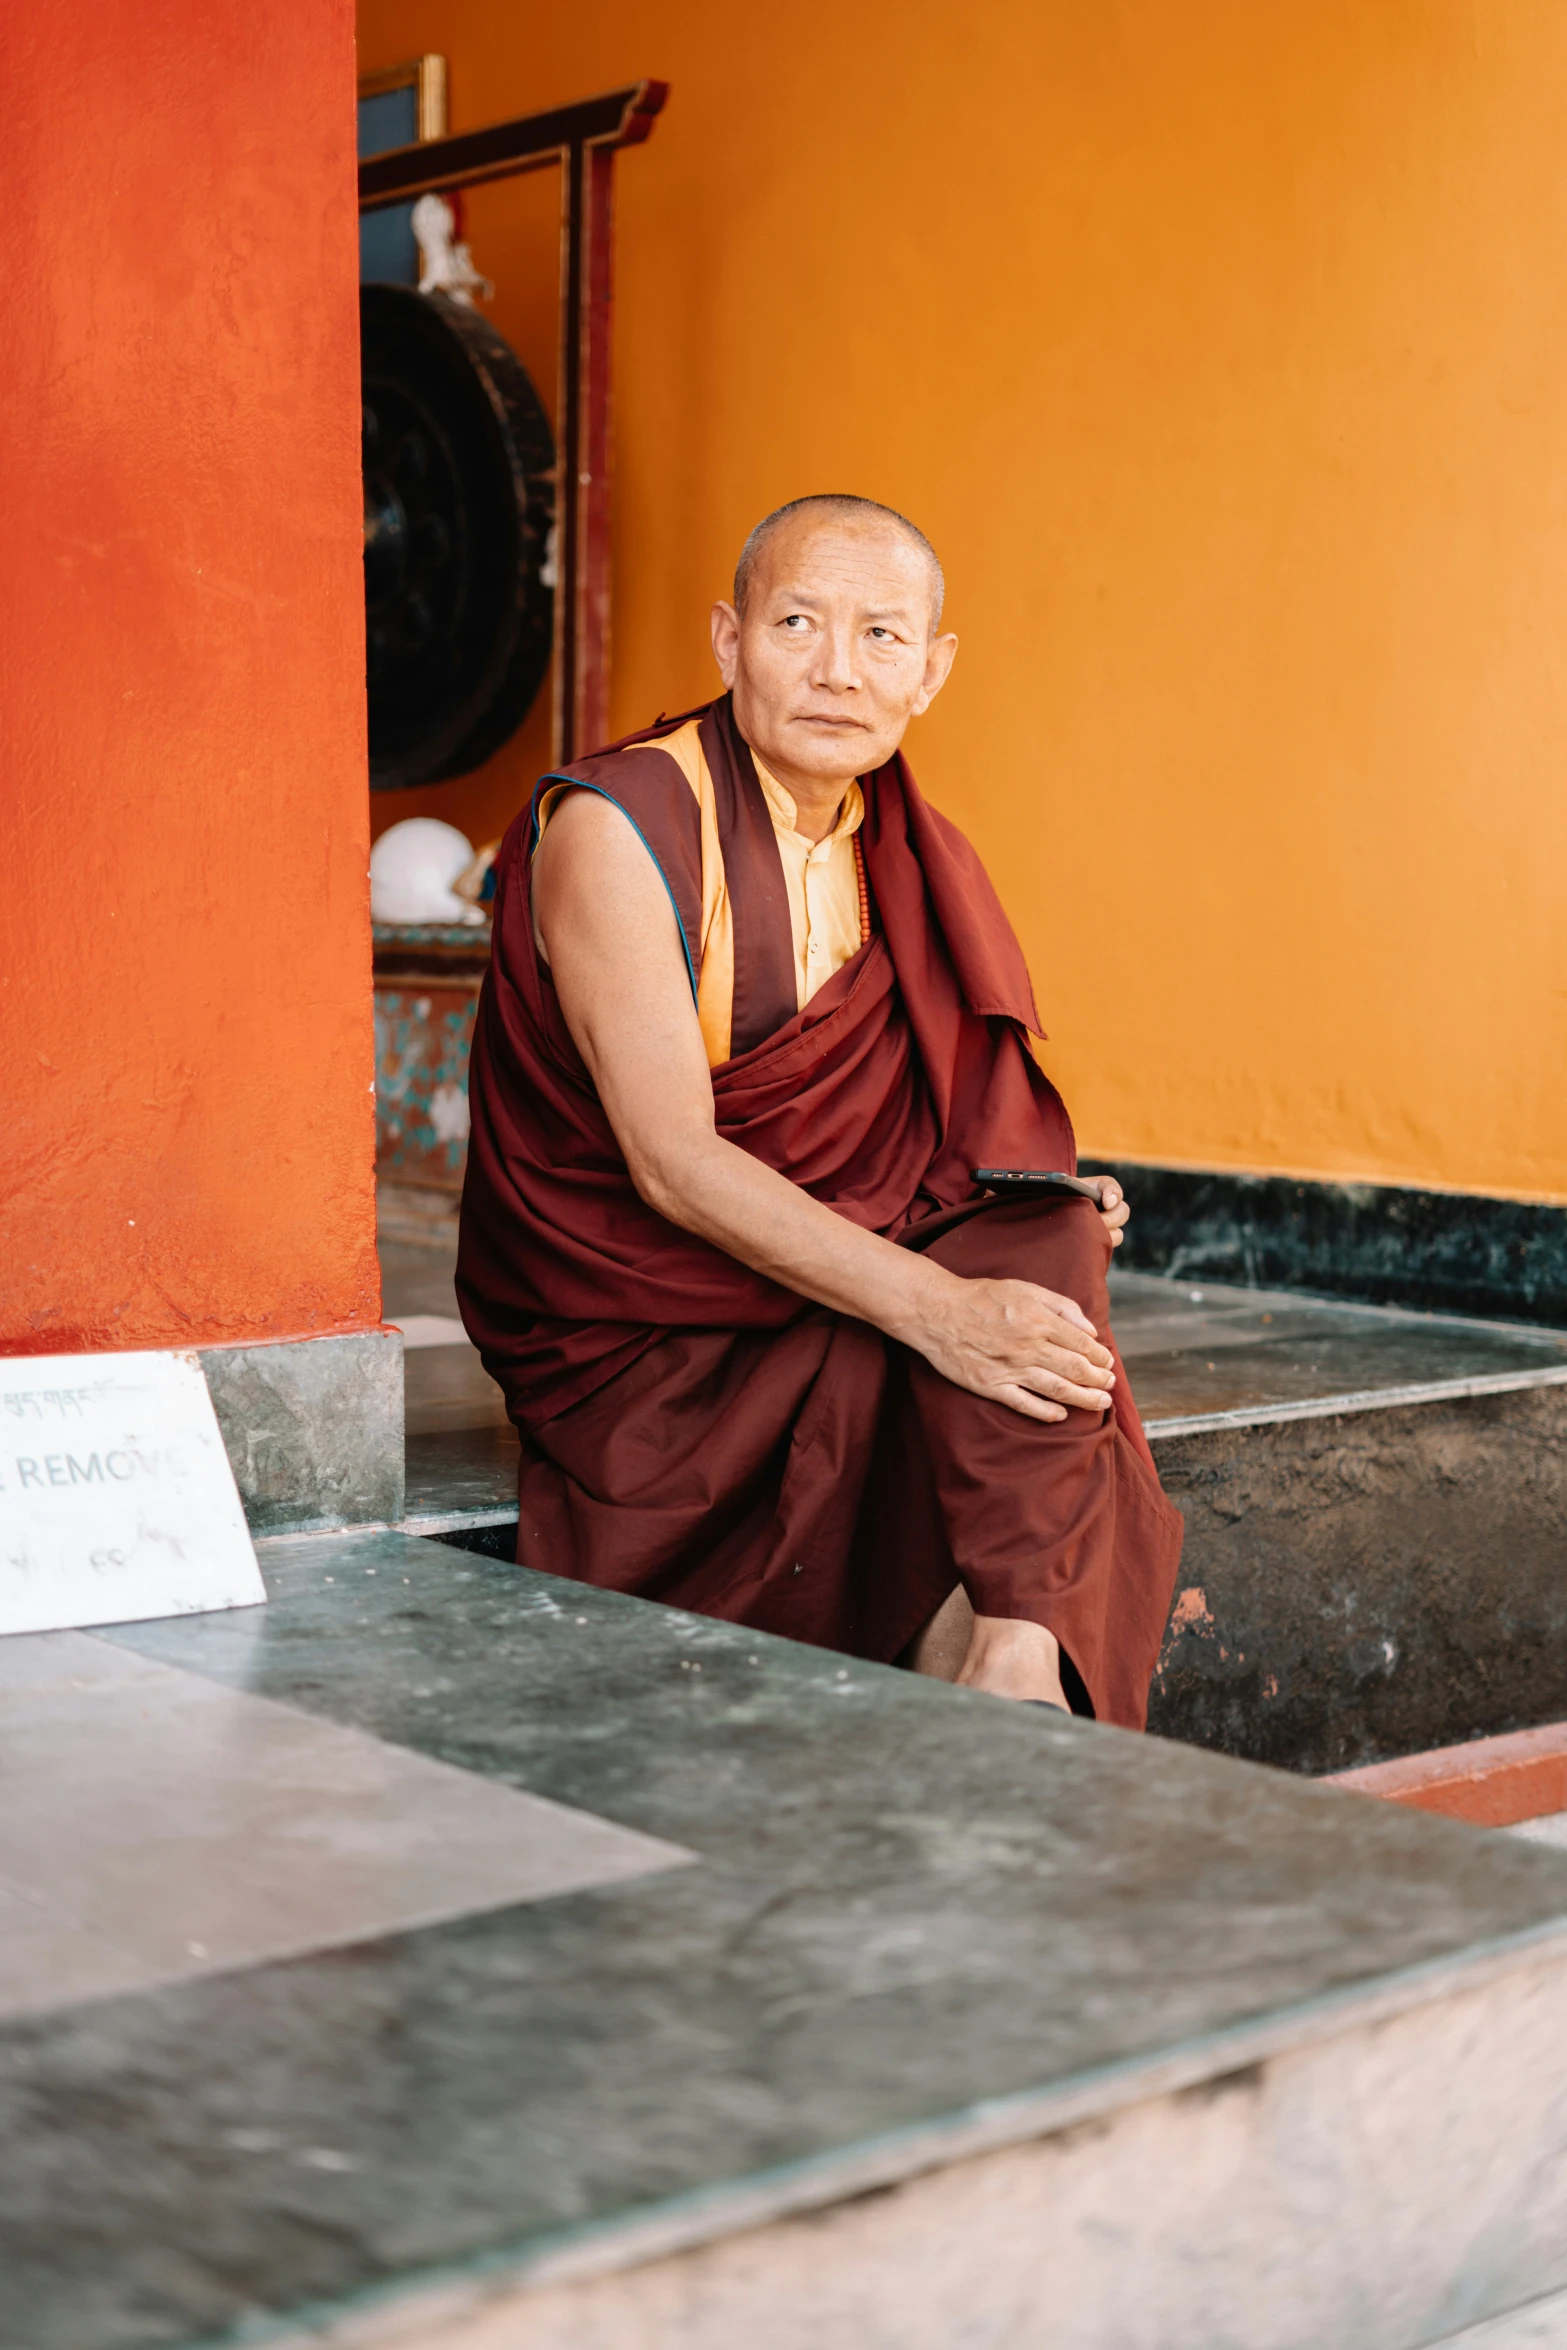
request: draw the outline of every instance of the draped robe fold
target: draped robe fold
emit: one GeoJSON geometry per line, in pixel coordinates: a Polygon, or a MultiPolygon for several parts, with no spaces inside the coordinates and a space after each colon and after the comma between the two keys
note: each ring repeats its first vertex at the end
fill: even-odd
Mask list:
{"type": "MultiPolygon", "coordinates": [[[[1162,1494],[1120,1358],[1113,1410],[1044,1424],[958,1389],[867,1324],[811,1304],[661,1217],[640,1199],[534,945],[529,898],[536,812],[514,822],[499,855],[491,967],[481,996],[470,1074],[471,1134],[457,1273],[460,1308],[521,1436],[519,1562],[870,1658],[892,1659],[961,1579],[978,1613],[1040,1621],[1061,1640],[1078,1702],[1103,1719],[1140,1727],[1179,1557],[1181,1520],[1162,1494]]],[[[1033,1207],[976,1200],[971,1171],[978,1165],[1073,1169],[1076,1149],[1064,1107],[1024,1041],[1040,1026],[1022,953],[974,850],[921,796],[901,754],[864,781],[863,854],[876,924],[862,949],[796,1012],[784,878],[763,795],[727,697],[698,714],[713,803],[705,810],[660,740],[686,722],[675,718],[544,781],[600,791],[636,826],[670,893],[695,996],[703,971],[704,859],[721,853],[734,990],[730,1057],[711,1072],[718,1132],[854,1222],[971,1274],[1023,1277],[1078,1298],[1111,1349],[1105,1288],[1109,1238],[1086,1200],[1033,1207]]]]}

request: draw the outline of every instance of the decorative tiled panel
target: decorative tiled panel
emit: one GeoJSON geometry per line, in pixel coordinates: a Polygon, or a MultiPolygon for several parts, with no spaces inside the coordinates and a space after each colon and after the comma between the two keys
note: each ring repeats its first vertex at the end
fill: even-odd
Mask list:
{"type": "Polygon", "coordinates": [[[433,1188],[459,1191],[463,1181],[469,1129],[468,1064],[477,1005],[477,990],[461,985],[375,988],[377,1174],[433,1188]]]}
{"type": "Polygon", "coordinates": [[[469,1056],[479,991],[489,958],[489,931],[459,926],[375,924],[374,932],[377,1135],[376,1168],[381,1179],[434,1191],[460,1192],[465,1167],[469,1121],[467,1086],[469,1056]]]}

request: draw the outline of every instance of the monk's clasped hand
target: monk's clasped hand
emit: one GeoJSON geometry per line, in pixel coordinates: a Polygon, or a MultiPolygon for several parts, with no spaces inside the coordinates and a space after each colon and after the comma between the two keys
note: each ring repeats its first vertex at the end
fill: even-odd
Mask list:
{"type": "Polygon", "coordinates": [[[921,1339],[920,1350],[938,1371],[955,1384],[1041,1421],[1061,1421],[1070,1407],[1101,1414],[1112,1401],[1115,1378],[1112,1353],[1098,1339],[1093,1325],[1076,1302],[1027,1281],[989,1278],[967,1279],[952,1275],[950,1290],[944,1287],[934,1327],[921,1339]]]}

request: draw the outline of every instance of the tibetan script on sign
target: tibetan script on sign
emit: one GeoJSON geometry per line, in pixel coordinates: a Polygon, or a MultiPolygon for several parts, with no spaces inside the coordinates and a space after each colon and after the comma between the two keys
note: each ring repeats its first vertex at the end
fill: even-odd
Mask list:
{"type": "Polygon", "coordinates": [[[205,1380],[195,1355],[149,1352],[0,1359],[0,1634],[122,1622],[261,1603],[266,1595],[205,1380]]]}

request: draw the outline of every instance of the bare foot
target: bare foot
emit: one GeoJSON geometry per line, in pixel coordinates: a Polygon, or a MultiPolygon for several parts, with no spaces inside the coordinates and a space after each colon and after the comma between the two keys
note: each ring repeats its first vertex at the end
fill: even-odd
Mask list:
{"type": "Polygon", "coordinates": [[[957,1678],[958,1684],[1016,1700],[1041,1700],[1070,1713],[1060,1675],[1060,1651],[1056,1637],[1043,1627],[1028,1621],[976,1616],[968,1653],[957,1678]]]}

